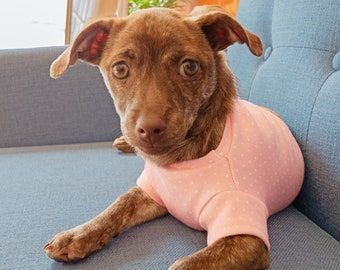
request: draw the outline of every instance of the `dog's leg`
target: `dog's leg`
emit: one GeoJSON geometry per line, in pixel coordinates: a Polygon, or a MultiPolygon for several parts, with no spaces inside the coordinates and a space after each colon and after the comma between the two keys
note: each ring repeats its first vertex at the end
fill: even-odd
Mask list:
{"type": "Polygon", "coordinates": [[[114,147],[118,150],[124,153],[135,153],[135,149],[130,145],[127,143],[124,137],[125,136],[122,136],[114,140],[113,147],[114,147]]]}
{"type": "Polygon", "coordinates": [[[189,256],[176,261],[168,270],[194,270],[198,269],[203,270],[246,270],[265,269],[269,267],[269,252],[263,241],[255,236],[243,235],[238,235],[220,239],[211,245],[189,256]]]}
{"type": "Polygon", "coordinates": [[[133,226],[166,214],[167,210],[157,204],[143,191],[139,187],[134,187],[125,194],[121,196],[110,206],[99,215],[91,220],[70,230],[62,232],[56,235],[45,247],[48,256],[56,261],[65,262],[75,261],[83,258],[95,251],[100,249],[109,242],[111,238],[117,235],[121,232],[133,226]]]}

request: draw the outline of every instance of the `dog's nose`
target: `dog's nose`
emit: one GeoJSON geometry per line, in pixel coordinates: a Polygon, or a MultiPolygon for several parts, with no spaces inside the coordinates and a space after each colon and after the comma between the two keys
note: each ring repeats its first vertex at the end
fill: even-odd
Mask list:
{"type": "Polygon", "coordinates": [[[137,124],[136,129],[138,134],[140,138],[149,142],[153,143],[157,141],[163,137],[164,132],[166,128],[166,123],[163,119],[155,117],[151,118],[142,117],[137,120],[137,124]]]}

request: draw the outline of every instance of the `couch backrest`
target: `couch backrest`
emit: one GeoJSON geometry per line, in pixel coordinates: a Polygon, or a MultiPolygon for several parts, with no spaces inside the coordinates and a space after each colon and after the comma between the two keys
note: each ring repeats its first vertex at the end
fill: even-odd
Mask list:
{"type": "Polygon", "coordinates": [[[296,207],[340,241],[340,86],[340,0],[282,0],[278,1],[266,0],[241,0],[238,13],[238,20],[247,28],[261,37],[264,47],[264,55],[257,59],[250,54],[245,46],[237,45],[229,49],[227,55],[228,62],[237,79],[241,97],[250,100],[255,103],[269,107],[278,112],[284,119],[291,129],[301,147],[305,158],[306,172],[303,188],[295,203],[296,207]]]}
{"type": "Polygon", "coordinates": [[[49,71],[51,64],[67,47],[49,47],[44,48],[9,50],[0,50],[0,147],[27,146],[57,144],[79,143],[101,141],[110,141],[120,135],[120,121],[115,111],[112,100],[105,86],[98,68],[81,63],[72,68],[61,78],[57,80],[50,78],[49,71]]]}

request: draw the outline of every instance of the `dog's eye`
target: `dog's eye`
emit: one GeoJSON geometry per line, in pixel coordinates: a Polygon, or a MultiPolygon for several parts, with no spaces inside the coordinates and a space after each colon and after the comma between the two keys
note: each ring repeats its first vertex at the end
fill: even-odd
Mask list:
{"type": "Polygon", "coordinates": [[[129,70],[128,66],[124,63],[119,63],[114,65],[112,71],[113,69],[113,74],[116,78],[120,79],[124,79],[127,78],[129,74],[129,70]]]}
{"type": "Polygon", "coordinates": [[[181,75],[186,77],[190,77],[194,75],[198,72],[199,68],[199,64],[195,61],[191,60],[186,60],[181,64],[180,69],[180,73],[181,75]]]}

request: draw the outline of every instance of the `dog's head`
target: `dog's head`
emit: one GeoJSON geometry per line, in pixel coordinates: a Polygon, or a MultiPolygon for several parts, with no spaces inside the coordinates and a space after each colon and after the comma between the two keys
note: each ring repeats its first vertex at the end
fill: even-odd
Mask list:
{"type": "MultiPolygon", "coordinates": [[[[201,7],[195,9],[188,17],[171,9],[152,9],[139,11],[125,18],[107,18],[94,21],[86,26],[80,33],[72,44],[51,66],[51,76],[55,78],[59,77],[79,59],[88,63],[99,66],[107,86],[113,98],[117,111],[120,115],[123,134],[128,143],[135,147],[139,151],[148,155],[162,155],[185,139],[189,131],[192,127],[202,106],[207,103],[216,90],[218,71],[223,60],[218,53],[234,43],[245,43],[253,54],[258,56],[262,54],[262,46],[259,38],[245,29],[222,9],[215,7],[201,7]]],[[[228,73],[228,80],[232,80],[232,75],[228,73]]]]}

